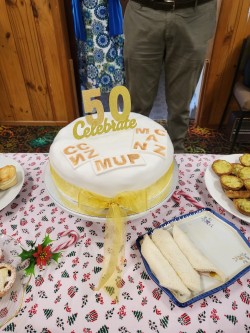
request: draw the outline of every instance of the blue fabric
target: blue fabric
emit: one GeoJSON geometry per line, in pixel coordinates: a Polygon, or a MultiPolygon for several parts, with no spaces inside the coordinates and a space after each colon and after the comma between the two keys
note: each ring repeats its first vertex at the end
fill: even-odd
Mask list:
{"type": "Polygon", "coordinates": [[[250,87],[250,59],[248,59],[244,68],[244,77],[243,81],[244,85],[248,87],[249,89],[250,87]]]}
{"type": "MultiPolygon", "coordinates": [[[[120,0],[107,0],[108,4],[108,20],[109,32],[110,36],[114,36],[121,35],[123,32],[123,17],[121,3],[120,5],[120,0]]],[[[75,35],[78,40],[86,41],[86,34],[83,17],[82,13],[82,9],[80,4],[80,0],[72,0],[72,10],[74,22],[74,27],[75,35]]]]}
{"type": "Polygon", "coordinates": [[[81,6],[80,5],[80,1],[78,0],[72,0],[72,11],[74,22],[74,27],[75,35],[78,40],[86,41],[86,33],[83,19],[81,6]]]}
{"type": "Polygon", "coordinates": [[[120,0],[108,0],[108,4],[109,22],[109,30],[110,36],[112,36],[121,35],[123,32],[123,18],[122,9],[121,5],[120,0]]]}

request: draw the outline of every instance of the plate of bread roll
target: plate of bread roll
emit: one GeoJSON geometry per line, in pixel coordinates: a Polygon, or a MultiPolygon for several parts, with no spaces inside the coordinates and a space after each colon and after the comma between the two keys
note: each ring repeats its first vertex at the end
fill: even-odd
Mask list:
{"type": "Polygon", "coordinates": [[[245,222],[250,223],[250,153],[246,153],[244,154],[237,154],[221,156],[212,163],[207,169],[205,175],[205,180],[206,186],[210,194],[224,209],[245,222]]]}
{"type": "Polygon", "coordinates": [[[18,162],[11,158],[0,155],[0,210],[6,207],[9,203],[13,201],[22,188],[24,180],[24,170],[18,162]]]}
{"type": "Polygon", "coordinates": [[[209,208],[204,208],[199,210],[173,219],[167,222],[138,238],[136,243],[142,257],[146,271],[150,277],[175,304],[181,307],[185,307],[190,305],[195,302],[220,291],[232,284],[243,275],[250,270],[250,244],[246,237],[230,222],[209,208]]]}

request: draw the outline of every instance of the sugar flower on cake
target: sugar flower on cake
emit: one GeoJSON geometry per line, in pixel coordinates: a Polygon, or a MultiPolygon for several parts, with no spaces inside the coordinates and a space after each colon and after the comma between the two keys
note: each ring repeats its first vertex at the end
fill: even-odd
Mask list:
{"type": "Polygon", "coordinates": [[[51,243],[54,241],[50,239],[49,235],[46,235],[42,243],[35,246],[35,242],[31,242],[29,246],[32,248],[30,250],[26,250],[22,248],[22,252],[19,254],[19,258],[20,256],[22,262],[26,261],[27,259],[28,265],[25,269],[26,276],[27,275],[35,275],[35,266],[38,266],[40,270],[41,269],[45,266],[49,265],[51,263],[51,259],[57,262],[61,255],[61,252],[53,252],[51,249],[51,243]]]}

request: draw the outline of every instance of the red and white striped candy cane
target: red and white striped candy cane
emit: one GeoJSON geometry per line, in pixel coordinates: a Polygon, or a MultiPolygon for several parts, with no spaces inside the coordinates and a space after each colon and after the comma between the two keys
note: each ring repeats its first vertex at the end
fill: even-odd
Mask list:
{"type": "Polygon", "coordinates": [[[179,196],[182,196],[187,200],[193,204],[196,208],[200,209],[204,208],[204,206],[200,204],[192,197],[188,194],[182,190],[178,190],[180,191],[175,191],[172,196],[173,200],[177,202],[178,203],[180,203],[180,199],[179,196]]]}
{"type": "Polygon", "coordinates": [[[78,241],[79,237],[79,235],[76,231],[72,230],[68,230],[70,231],[64,231],[60,233],[59,234],[60,238],[61,237],[69,236],[70,238],[69,240],[64,242],[64,243],[59,244],[54,250],[53,248],[53,252],[58,252],[58,251],[67,249],[70,246],[74,244],[78,241]]]}

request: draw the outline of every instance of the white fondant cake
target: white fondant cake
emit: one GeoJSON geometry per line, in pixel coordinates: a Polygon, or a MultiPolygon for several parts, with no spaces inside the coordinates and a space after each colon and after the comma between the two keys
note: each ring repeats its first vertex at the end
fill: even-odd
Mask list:
{"type": "Polygon", "coordinates": [[[78,210],[79,202],[83,205],[85,192],[89,191],[94,195],[98,195],[107,198],[113,198],[125,192],[136,192],[145,189],[147,193],[148,209],[158,203],[157,198],[162,202],[161,194],[166,197],[172,177],[174,163],[173,146],[167,132],[161,125],[147,117],[134,113],[130,113],[129,119],[135,119],[133,128],[128,128],[123,124],[118,126],[116,122],[107,111],[103,124],[107,130],[112,129],[107,133],[102,133],[102,127],[97,127],[95,131],[83,131],[88,127],[85,117],[79,118],[60,130],[50,148],[49,159],[52,179],[67,205],[76,210],[86,213],[83,207],[78,210]],[[72,134],[76,131],[78,139],[72,134]],[[84,132],[87,137],[83,137],[84,132]]]}

